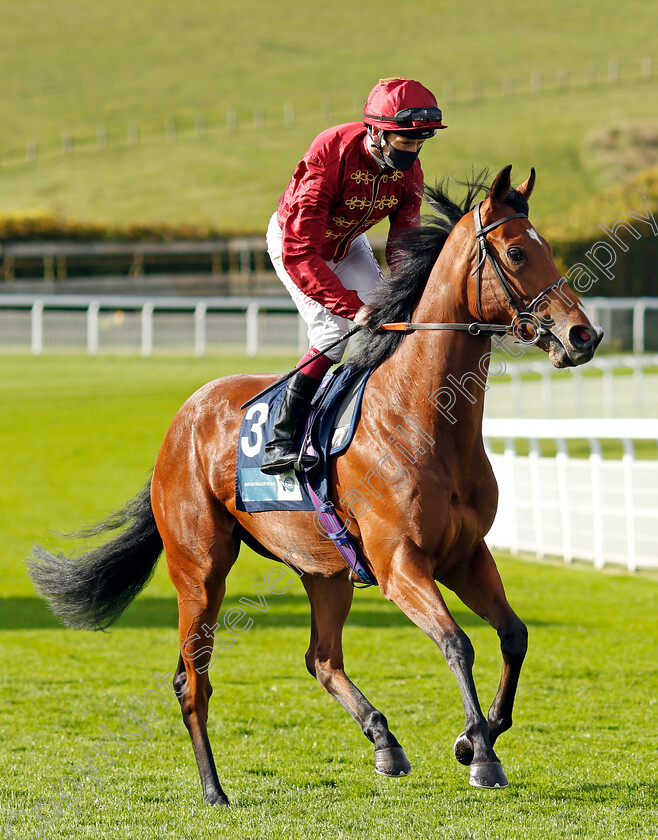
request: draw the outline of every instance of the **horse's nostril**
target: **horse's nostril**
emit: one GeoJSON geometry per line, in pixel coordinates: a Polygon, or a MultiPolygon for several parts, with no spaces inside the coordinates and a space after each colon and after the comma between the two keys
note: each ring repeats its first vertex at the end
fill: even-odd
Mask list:
{"type": "Polygon", "coordinates": [[[595,331],[583,325],[578,325],[571,328],[569,334],[569,338],[572,346],[579,350],[588,349],[594,341],[595,337],[595,331]]]}

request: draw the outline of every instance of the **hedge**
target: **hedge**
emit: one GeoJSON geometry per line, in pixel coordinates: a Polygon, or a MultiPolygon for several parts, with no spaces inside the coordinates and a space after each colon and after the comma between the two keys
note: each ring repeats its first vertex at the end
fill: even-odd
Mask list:
{"type": "Polygon", "coordinates": [[[115,226],[92,222],[85,222],[37,212],[31,213],[0,215],[0,242],[49,241],[157,241],[225,239],[235,236],[259,235],[260,231],[237,231],[221,230],[210,227],[185,224],[173,225],[158,223],[138,222],[120,226],[115,226]]]}
{"type": "MultiPolygon", "coordinates": [[[[556,262],[561,272],[571,280],[580,279],[579,291],[600,296],[655,296],[658,292],[658,284],[655,278],[658,252],[658,167],[643,171],[619,185],[601,191],[586,204],[578,207],[559,219],[541,222],[541,231],[553,247],[556,262]],[[635,239],[631,231],[618,230],[621,240],[626,243],[627,251],[602,230],[601,223],[613,229],[617,222],[622,220],[630,224],[640,237],[635,239]],[[628,216],[629,211],[647,217],[650,223],[639,221],[628,216]],[[602,268],[601,264],[609,263],[609,269],[602,268]]],[[[0,216],[0,241],[49,241],[58,240],[81,241],[149,241],[221,239],[263,233],[256,231],[229,231],[197,226],[136,223],[123,226],[107,226],[99,223],[81,222],[38,213],[0,216]]]]}

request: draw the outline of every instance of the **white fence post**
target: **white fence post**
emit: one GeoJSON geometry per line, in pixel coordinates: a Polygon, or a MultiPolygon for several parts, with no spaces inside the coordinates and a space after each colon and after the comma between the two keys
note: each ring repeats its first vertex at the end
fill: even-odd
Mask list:
{"type": "Polygon", "coordinates": [[[259,312],[260,308],[258,303],[252,302],[247,306],[246,315],[246,353],[248,357],[254,357],[258,354],[259,328],[259,312]]]}
{"type": "Polygon", "coordinates": [[[635,522],[635,513],[633,479],[632,469],[634,458],[634,446],[631,439],[622,439],[623,451],[622,459],[624,482],[625,516],[627,551],[627,566],[630,572],[637,571],[637,556],[635,522]]]}
{"type": "Polygon", "coordinates": [[[600,324],[604,332],[604,334],[610,338],[612,334],[612,316],[613,310],[609,307],[600,306],[601,317],[600,324]]]}
{"type": "Polygon", "coordinates": [[[516,453],[515,443],[512,437],[504,437],[504,460],[507,473],[508,485],[510,489],[511,498],[510,505],[510,535],[509,540],[511,553],[518,553],[520,544],[520,540],[518,522],[518,514],[517,510],[518,506],[514,468],[516,453]]]}
{"type": "Polygon", "coordinates": [[[565,563],[570,563],[573,561],[568,484],[567,470],[568,452],[566,441],[559,437],[556,441],[557,450],[556,455],[556,462],[558,482],[558,491],[560,515],[560,523],[562,538],[563,559],[565,563]]]}
{"type": "Polygon", "coordinates": [[[544,534],[542,512],[542,505],[541,482],[539,465],[540,451],[539,441],[535,438],[531,437],[529,440],[529,471],[531,486],[532,509],[533,515],[533,522],[536,544],[536,555],[540,558],[545,557],[544,544],[544,534]]]}
{"type": "Polygon", "coordinates": [[[200,357],[205,356],[206,350],[206,321],[207,305],[203,302],[199,302],[196,306],[194,312],[194,340],[195,356],[200,357]]]}
{"type": "Polygon", "coordinates": [[[638,353],[643,353],[645,345],[645,323],[646,303],[639,301],[633,305],[633,352],[638,353]]]}
{"type": "Polygon", "coordinates": [[[599,440],[595,438],[589,438],[590,454],[589,458],[592,499],[592,506],[594,554],[594,564],[597,569],[603,568],[605,561],[603,549],[603,516],[601,492],[601,471],[602,453],[599,440]]]}
{"type": "Polygon", "coordinates": [[[89,305],[87,311],[87,350],[88,354],[94,356],[98,355],[99,349],[99,315],[100,305],[98,301],[92,301],[89,305]]]}
{"type": "Polygon", "coordinates": [[[141,355],[145,357],[151,357],[153,350],[153,315],[154,307],[151,302],[146,302],[143,306],[141,312],[141,355]]]}
{"type": "Polygon", "coordinates": [[[44,305],[42,301],[38,300],[33,303],[31,310],[31,350],[32,354],[38,356],[43,353],[43,313],[44,305]]]}

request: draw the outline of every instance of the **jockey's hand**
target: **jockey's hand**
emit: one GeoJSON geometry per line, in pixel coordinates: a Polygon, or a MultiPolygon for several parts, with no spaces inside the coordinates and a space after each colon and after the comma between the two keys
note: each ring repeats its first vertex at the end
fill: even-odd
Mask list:
{"type": "Polygon", "coordinates": [[[363,305],[356,313],[353,319],[354,323],[360,326],[367,326],[368,324],[371,313],[370,307],[363,305]]]}

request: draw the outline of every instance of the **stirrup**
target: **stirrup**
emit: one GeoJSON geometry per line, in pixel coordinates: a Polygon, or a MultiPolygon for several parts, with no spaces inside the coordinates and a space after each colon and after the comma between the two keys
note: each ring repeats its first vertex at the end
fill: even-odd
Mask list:
{"type": "Polygon", "coordinates": [[[302,473],[307,469],[316,465],[319,461],[319,455],[306,452],[302,448],[295,462],[294,469],[297,472],[302,473]]]}
{"type": "Polygon", "coordinates": [[[263,473],[273,475],[285,473],[293,469],[298,472],[303,472],[306,468],[315,464],[317,460],[317,456],[311,456],[306,453],[297,451],[295,446],[291,452],[284,452],[273,459],[272,463],[262,463],[260,468],[263,473]]]}

